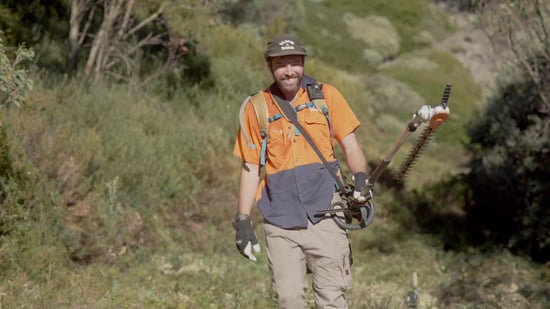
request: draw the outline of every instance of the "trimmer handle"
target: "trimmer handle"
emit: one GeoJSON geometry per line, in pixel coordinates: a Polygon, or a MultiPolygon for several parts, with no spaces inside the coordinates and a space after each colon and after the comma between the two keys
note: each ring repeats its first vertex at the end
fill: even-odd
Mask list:
{"type": "Polygon", "coordinates": [[[332,216],[336,224],[341,228],[347,230],[357,230],[365,228],[373,222],[375,213],[375,207],[372,199],[361,205],[354,205],[353,202],[348,203],[352,205],[346,205],[343,201],[332,203],[328,211],[332,210],[332,216]],[[337,215],[337,212],[341,212],[346,215],[343,217],[337,215]],[[356,223],[352,223],[355,219],[356,223]]]}

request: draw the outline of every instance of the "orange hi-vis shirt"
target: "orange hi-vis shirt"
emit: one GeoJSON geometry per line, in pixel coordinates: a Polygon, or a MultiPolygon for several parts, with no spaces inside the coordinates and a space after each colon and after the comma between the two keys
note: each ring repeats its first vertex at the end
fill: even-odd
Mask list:
{"type": "MultiPolygon", "coordinates": [[[[315,223],[323,218],[315,212],[328,209],[337,183],[329,173],[312,147],[293,124],[278,107],[273,96],[283,97],[277,85],[273,84],[263,91],[268,107],[269,117],[280,115],[277,120],[270,122],[268,126],[265,171],[265,175],[258,189],[256,198],[259,209],[265,219],[271,223],[282,228],[293,228],[306,227],[308,219],[315,223]]],[[[339,170],[339,163],[333,152],[334,140],[339,141],[355,131],[360,124],[357,118],[340,92],[331,85],[322,83],[322,89],[328,110],[329,117],[315,107],[305,107],[297,112],[298,121],[308,133],[317,147],[336,172],[339,170]]],[[[247,163],[260,165],[261,147],[262,142],[261,129],[253,105],[249,103],[245,108],[243,116],[243,128],[239,128],[233,153],[247,163]],[[248,137],[253,146],[248,145],[241,131],[245,130],[248,137]]],[[[305,75],[292,107],[303,106],[310,101],[306,88],[307,83],[316,82],[305,75]]]]}

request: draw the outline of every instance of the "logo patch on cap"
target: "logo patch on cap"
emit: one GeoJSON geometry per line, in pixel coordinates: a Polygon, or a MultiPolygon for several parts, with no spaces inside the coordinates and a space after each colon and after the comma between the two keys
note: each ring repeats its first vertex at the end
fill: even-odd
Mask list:
{"type": "Polygon", "coordinates": [[[281,48],[281,50],[295,50],[295,42],[291,40],[282,40],[284,41],[280,41],[279,44],[281,48]]]}

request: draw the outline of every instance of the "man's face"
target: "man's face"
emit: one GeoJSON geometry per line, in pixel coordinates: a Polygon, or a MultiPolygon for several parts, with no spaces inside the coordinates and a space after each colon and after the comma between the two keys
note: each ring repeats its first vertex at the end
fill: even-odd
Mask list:
{"type": "Polygon", "coordinates": [[[274,80],[287,99],[292,99],[296,94],[300,86],[304,71],[304,57],[300,55],[289,55],[287,56],[275,57],[270,60],[269,64],[274,80]]]}

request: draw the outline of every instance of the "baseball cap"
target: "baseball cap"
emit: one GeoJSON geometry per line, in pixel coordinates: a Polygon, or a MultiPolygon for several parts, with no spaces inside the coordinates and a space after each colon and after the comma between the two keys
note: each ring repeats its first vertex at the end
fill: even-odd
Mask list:
{"type": "Polygon", "coordinates": [[[289,55],[301,55],[306,56],[307,52],[301,44],[300,40],[295,36],[287,34],[282,34],[274,37],[268,42],[266,51],[265,52],[265,58],[268,59],[272,57],[284,56],[289,55]]]}

